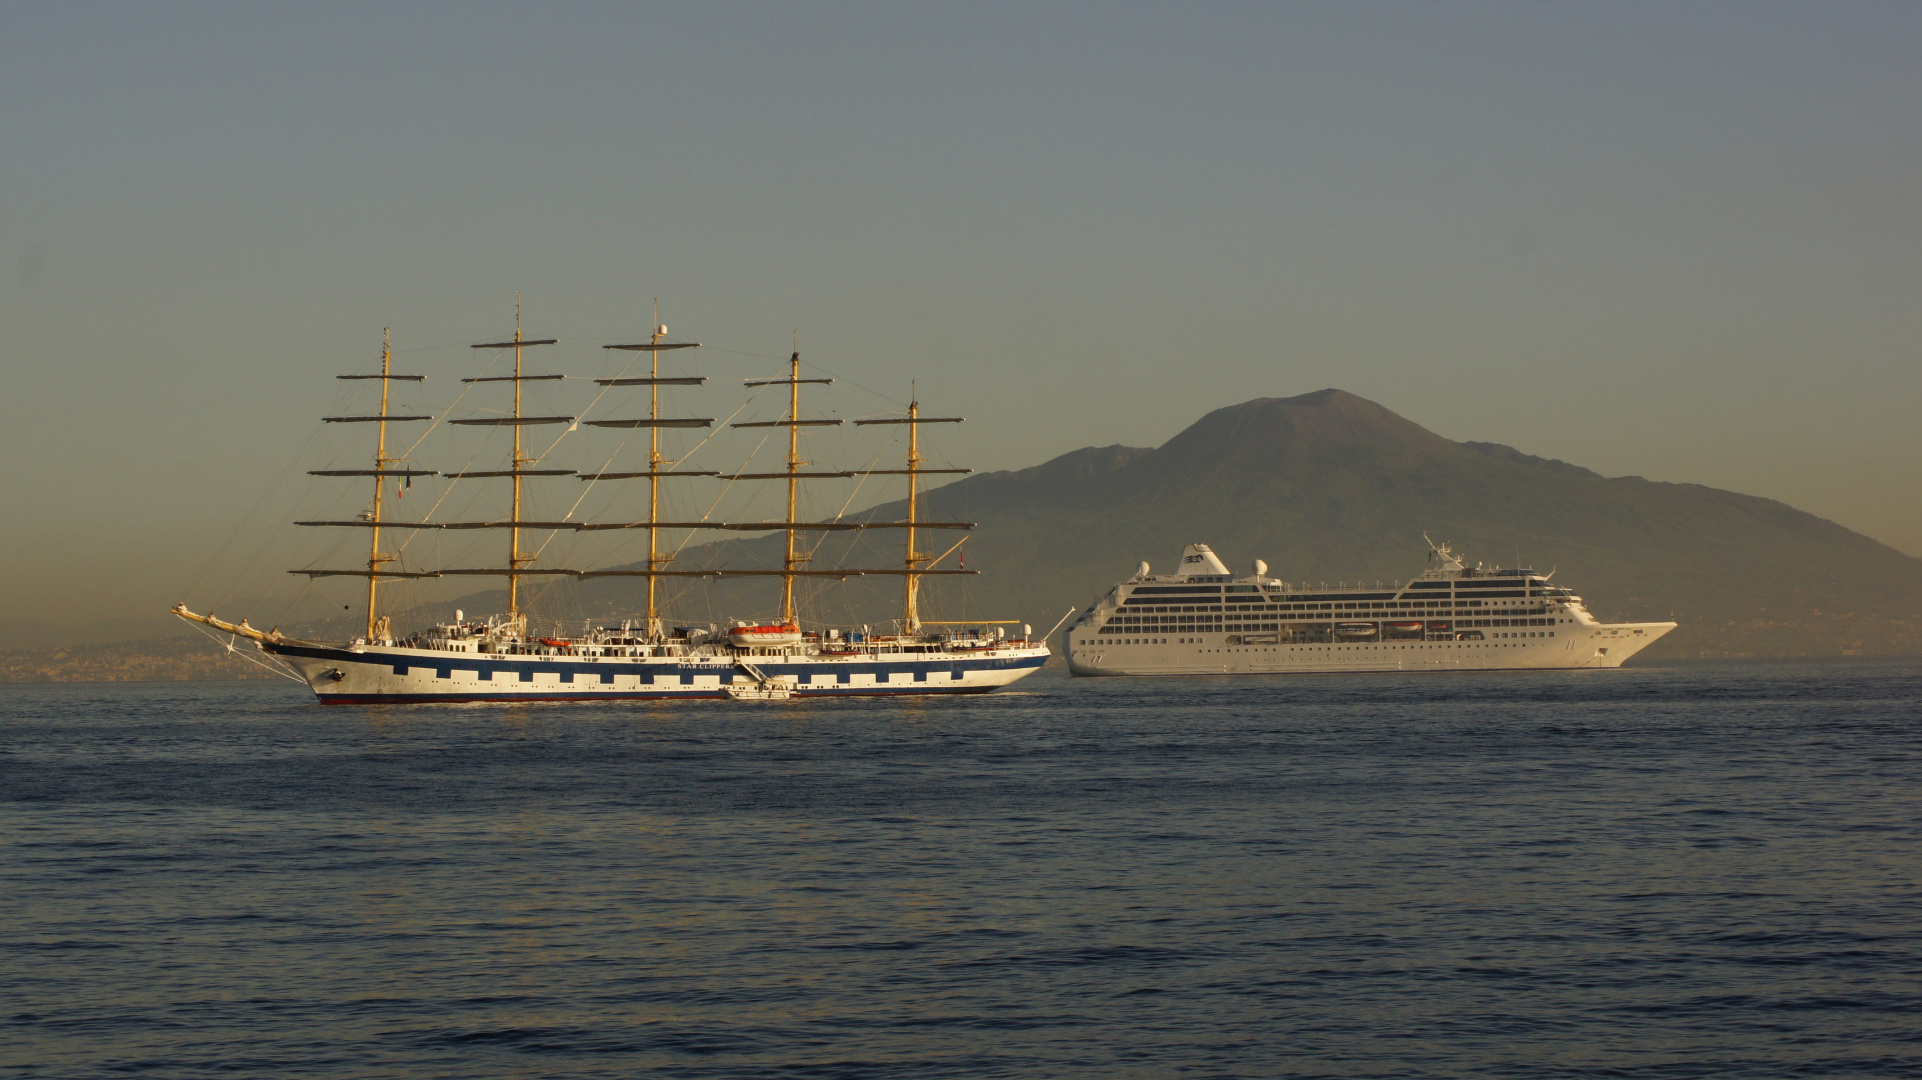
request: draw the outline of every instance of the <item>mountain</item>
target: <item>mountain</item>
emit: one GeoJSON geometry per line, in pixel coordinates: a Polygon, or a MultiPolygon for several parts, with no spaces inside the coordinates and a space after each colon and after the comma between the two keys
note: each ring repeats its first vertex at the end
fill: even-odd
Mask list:
{"type": "MultiPolygon", "coordinates": [[[[1896,654],[1922,651],[1922,561],[1781,502],[1695,485],[1611,477],[1495,444],[1449,441],[1373,402],[1332,389],[1294,397],[1253,400],[1213,411],[1157,449],[1112,446],[1077,450],[1030,469],[975,475],[927,493],[922,518],[978,522],[964,549],[975,578],[928,581],[929,603],[952,618],[1018,618],[1046,627],[1066,609],[1087,604],[1144,560],[1167,570],[1187,542],[1205,542],[1241,573],[1257,557],[1284,581],[1405,581],[1424,567],[1426,535],[1449,543],[1472,563],[1554,569],[1606,620],[1677,618],[1681,627],[1648,652],[1652,656],[1896,654]]],[[[854,595],[819,612],[822,619],[883,622],[898,607],[898,583],[866,579],[821,596],[854,595]]],[[[899,565],[898,534],[885,531],[826,541],[817,565],[899,565]]],[[[779,541],[764,538],[723,542],[685,551],[678,567],[778,565],[779,541]]],[[[681,586],[684,598],[720,615],[768,609],[772,587],[761,584],[681,586]]],[[[634,595],[631,583],[582,585],[585,608],[615,610],[634,595]]],[[[961,535],[930,531],[922,546],[937,553],[961,535]]],[[[870,512],[874,520],[899,519],[905,504],[892,502],[870,512]]]]}

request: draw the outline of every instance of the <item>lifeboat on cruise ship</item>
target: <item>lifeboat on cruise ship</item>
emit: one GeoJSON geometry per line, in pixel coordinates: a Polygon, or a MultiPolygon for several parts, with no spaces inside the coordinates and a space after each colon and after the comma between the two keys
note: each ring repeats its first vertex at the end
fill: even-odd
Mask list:
{"type": "Polygon", "coordinates": [[[729,628],[729,639],[734,646],[745,647],[777,646],[794,644],[803,640],[798,625],[756,625],[738,624],[729,628]]]}
{"type": "Polygon", "coordinates": [[[1343,640],[1359,640],[1373,638],[1378,632],[1378,625],[1372,622],[1344,622],[1337,625],[1336,636],[1343,640]]]}

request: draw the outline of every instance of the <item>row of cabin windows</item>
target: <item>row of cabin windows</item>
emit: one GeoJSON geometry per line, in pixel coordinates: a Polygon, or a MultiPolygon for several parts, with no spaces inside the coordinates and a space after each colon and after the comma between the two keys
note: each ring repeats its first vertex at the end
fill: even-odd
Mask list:
{"type": "MultiPolygon", "coordinates": [[[[1570,597],[1574,595],[1570,590],[1558,588],[1539,588],[1524,591],[1517,585],[1504,590],[1482,585],[1473,587],[1465,586],[1451,595],[1468,598],[1541,597],[1570,597]]],[[[1129,594],[1131,602],[1167,603],[1185,601],[1210,602],[1220,599],[1230,604],[1258,598],[1231,594],[1224,597],[1216,593],[1171,595],[1148,588],[1136,588],[1129,594]]],[[[1432,593],[1407,592],[1338,594],[1316,598],[1315,602],[1352,602],[1357,601],[1446,599],[1452,594],[1443,587],[1432,593]]],[[[1263,594],[1259,599],[1290,602],[1284,594],[1263,594]]]]}
{"type": "Polygon", "coordinates": [[[1459,592],[1399,593],[1393,592],[1313,595],[1289,594],[1206,596],[1171,596],[1149,595],[1138,589],[1122,599],[1123,603],[1171,604],[1178,603],[1215,603],[1242,604],[1254,602],[1271,603],[1373,602],[1378,601],[1416,602],[1447,601],[1452,597],[1456,599],[1516,598],[1572,598],[1576,595],[1568,589],[1504,590],[1463,590],[1459,592]]]}
{"type": "MultiPolygon", "coordinates": [[[[1467,578],[1409,582],[1405,588],[1412,590],[1482,589],[1501,588],[1556,588],[1548,580],[1536,578],[1491,577],[1467,578]]],[[[1280,590],[1250,584],[1232,585],[1186,584],[1182,585],[1141,585],[1134,588],[1134,592],[1166,595],[1273,592],[1280,590]]]]}
{"type": "MultiPolygon", "coordinates": [[[[1186,624],[1236,624],[1246,621],[1259,621],[1263,616],[1253,613],[1237,615],[1121,615],[1110,620],[1107,625],[1121,627],[1156,626],[1170,626],[1186,624]]],[[[1569,620],[1549,618],[1502,618],[1498,619],[1456,619],[1462,625],[1488,626],[1527,625],[1555,625],[1569,620]]],[[[1328,614],[1289,614],[1273,616],[1283,621],[1328,621],[1328,614]]],[[[1426,613],[1385,613],[1379,617],[1392,619],[1397,614],[1413,615],[1426,613]]]]}
{"type": "Polygon", "coordinates": [[[1185,606],[1136,604],[1132,601],[1125,602],[1119,610],[1126,614],[1224,612],[1373,611],[1393,612],[1414,609],[1426,610],[1437,609],[1476,608],[1488,606],[1480,600],[1448,601],[1432,601],[1402,602],[1221,605],[1193,605],[1185,606]]]}
{"type": "MultiPolygon", "coordinates": [[[[1555,619],[1458,619],[1445,633],[1466,630],[1472,626],[1532,626],[1555,625],[1555,619]]],[[[1212,626],[1207,630],[1199,630],[1187,625],[1183,632],[1227,632],[1231,634],[1282,630],[1282,626],[1271,623],[1231,623],[1225,626],[1212,626]]],[[[1095,633],[1116,636],[1123,634],[1152,634],[1156,632],[1170,633],[1170,626],[1161,626],[1158,631],[1154,626],[1102,626],[1095,633]]],[[[1304,626],[1291,632],[1310,632],[1304,626]]],[[[1555,635],[1555,630],[1546,630],[1550,639],[1555,635]]],[[[1319,632],[1330,632],[1327,625],[1323,625],[1319,632]]],[[[1510,634],[1495,634],[1499,639],[1510,634]]],[[[1541,634],[1526,634],[1526,636],[1541,636],[1541,634]]],[[[1393,641],[1393,629],[1389,638],[1393,641]]],[[[1423,630],[1415,630],[1416,635],[1423,630]]]]}
{"type": "Polygon", "coordinates": [[[1413,582],[1407,586],[1411,589],[1447,589],[1451,587],[1458,588],[1504,588],[1547,587],[1549,583],[1545,579],[1528,578],[1486,577],[1413,582]]]}
{"type": "MultiPolygon", "coordinates": [[[[693,686],[697,677],[694,673],[642,673],[639,682],[644,686],[667,685],[693,686]]],[[[807,676],[808,681],[816,685],[831,677],[837,684],[850,684],[853,673],[845,671],[813,673],[807,676]]],[[[437,679],[450,679],[456,677],[457,669],[447,666],[423,665],[434,668],[437,679]]],[[[614,684],[615,673],[609,671],[582,673],[589,675],[598,675],[598,683],[605,685],[614,684]]],[[[480,681],[494,681],[495,670],[481,669],[474,673],[480,681]]],[[[575,683],[575,672],[563,671],[558,674],[558,682],[562,684],[575,683]]],[[[530,669],[518,672],[518,681],[523,683],[534,682],[534,673],[530,669]]],[[[957,665],[946,674],[951,679],[957,680],[965,678],[965,672],[957,665]]],[[[410,665],[399,664],[392,667],[394,675],[406,676],[410,670],[410,665]]],[[[912,671],[913,681],[924,682],[929,678],[926,670],[912,671]]],[[[892,681],[893,673],[876,674],[877,681],[892,681]]],[[[708,674],[720,677],[724,682],[730,673],[719,670],[708,674]]],[[[502,671],[503,676],[513,673],[502,671]]]]}
{"type": "MultiPolygon", "coordinates": [[[[1464,619],[1451,621],[1455,628],[1487,628],[1558,625],[1570,620],[1550,618],[1518,618],[1514,619],[1464,619]]],[[[1177,625],[1170,620],[1120,620],[1097,629],[1098,634],[1113,635],[1134,632],[1148,632],[1157,627],[1167,629],[1177,625]]],[[[1222,626],[1228,632],[1271,630],[1281,629],[1277,623],[1266,623],[1255,620],[1233,620],[1222,626]]]]}

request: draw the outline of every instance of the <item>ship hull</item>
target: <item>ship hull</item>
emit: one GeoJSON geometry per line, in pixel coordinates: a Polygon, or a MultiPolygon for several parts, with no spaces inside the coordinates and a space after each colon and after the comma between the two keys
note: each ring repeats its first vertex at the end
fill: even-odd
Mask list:
{"type": "Polygon", "coordinates": [[[1552,636],[1474,641],[1367,641],[1294,644],[1279,643],[1241,644],[1242,635],[1205,635],[1181,644],[1138,644],[1106,643],[1068,648],[1068,664],[1072,675],[1089,677],[1362,672],[1549,670],[1616,668],[1677,626],[1675,622],[1563,626],[1552,636]]]}
{"type": "Polygon", "coordinates": [[[790,688],[794,697],[913,695],[991,692],[1030,674],[1047,662],[1048,650],[1040,647],[1009,647],[982,653],[929,652],[914,654],[862,653],[835,656],[718,654],[663,657],[539,656],[447,652],[391,646],[330,646],[262,643],[261,648],[296,670],[324,704],[438,703],[729,698],[729,689],[772,685],[790,688]]]}

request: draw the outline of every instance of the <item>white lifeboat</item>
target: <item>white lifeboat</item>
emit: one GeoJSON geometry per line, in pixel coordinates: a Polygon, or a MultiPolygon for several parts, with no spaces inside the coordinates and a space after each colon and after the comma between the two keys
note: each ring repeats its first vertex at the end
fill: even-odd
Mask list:
{"type": "Polygon", "coordinates": [[[760,647],[796,644],[802,640],[802,635],[797,625],[756,625],[738,624],[729,628],[730,643],[739,647],[760,647]]]}

